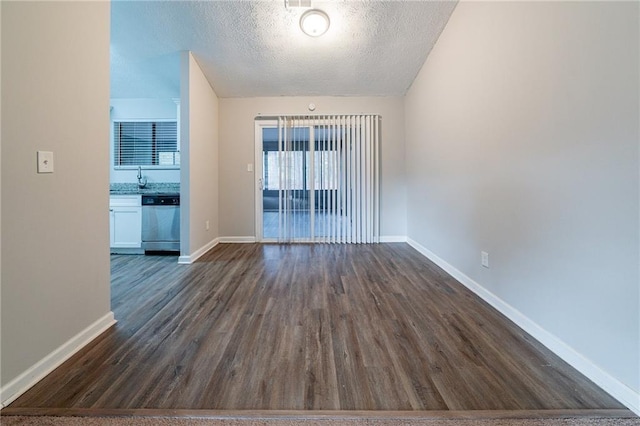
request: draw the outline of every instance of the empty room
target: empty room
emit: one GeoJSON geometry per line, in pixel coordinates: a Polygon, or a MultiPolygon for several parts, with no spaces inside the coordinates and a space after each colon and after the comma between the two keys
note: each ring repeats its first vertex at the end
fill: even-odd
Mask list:
{"type": "Polygon", "coordinates": [[[640,116],[640,6],[638,2],[328,1],[4,1],[0,2],[1,89],[0,396],[2,424],[151,424],[159,418],[178,424],[199,420],[204,424],[460,424],[640,424],[640,116]]]}

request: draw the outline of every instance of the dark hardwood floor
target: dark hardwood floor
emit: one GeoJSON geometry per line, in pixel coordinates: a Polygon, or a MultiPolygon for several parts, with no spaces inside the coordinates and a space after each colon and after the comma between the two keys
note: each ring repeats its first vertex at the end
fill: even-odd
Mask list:
{"type": "Polygon", "coordinates": [[[292,245],[220,244],[192,265],[176,265],[176,257],[112,256],[112,307],[118,323],[10,405],[7,412],[41,408],[96,409],[281,410],[619,410],[625,408],[409,246],[401,243],[370,245],[292,245]]]}

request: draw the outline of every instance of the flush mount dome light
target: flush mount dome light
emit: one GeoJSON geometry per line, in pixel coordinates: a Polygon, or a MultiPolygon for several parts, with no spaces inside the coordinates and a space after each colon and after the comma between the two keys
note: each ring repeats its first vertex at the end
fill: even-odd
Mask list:
{"type": "Polygon", "coordinates": [[[308,35],[313,37],[317,37],[322,35],[328,30],[330,23],[328,15],[324,12],[317,9],[309,10],[302,15],[300,21],[300,26],[303,32],[308,35]]]}

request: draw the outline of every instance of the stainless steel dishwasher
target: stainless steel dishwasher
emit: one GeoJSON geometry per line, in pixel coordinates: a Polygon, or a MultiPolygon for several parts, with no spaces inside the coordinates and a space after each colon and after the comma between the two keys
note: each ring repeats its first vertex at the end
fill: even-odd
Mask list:
{"type": "Polygon", "coordinates": [[[142,195],[142,247],[145,252],[150,251],[180,251],[180,194],[155,194],[153,195],[142,195]]]}

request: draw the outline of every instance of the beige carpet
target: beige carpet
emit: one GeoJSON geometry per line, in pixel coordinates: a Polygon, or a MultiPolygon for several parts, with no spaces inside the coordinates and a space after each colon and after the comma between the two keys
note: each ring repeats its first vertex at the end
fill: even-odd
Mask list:
{"type": "Polygon", "coordinates": [[[436,419],[392,417],[376,418],[375,416],[342,418],[310,418],[298,417],[290,418],[228,417],[189,418],[181,417],[64,417],[42,416],[2,416],[0,420],[2,426],[24,425],[43,426],[145,426],[166,425],[189,426],[213,426],[224,425],[247,426],[288,426],[297,425],[326,426],[349,425],[360,426],[364,425],[381,426],[401,425],[414,426],[418,425],[433,426],[567,426],[583,425],[588,426],[640,426],[640,418],[590,418],[580,417],[531,419],[504,418],[494,419],[487,418],[475,419],[460,418],[436,419]]]}

